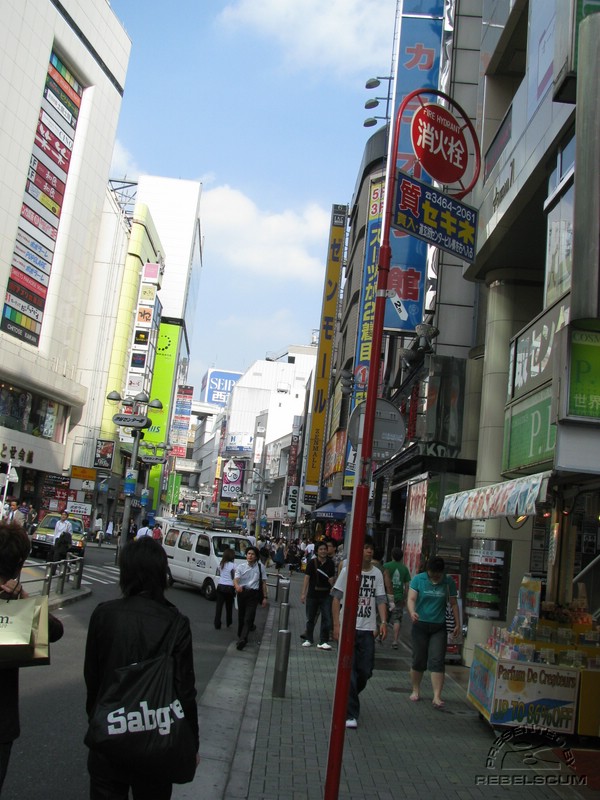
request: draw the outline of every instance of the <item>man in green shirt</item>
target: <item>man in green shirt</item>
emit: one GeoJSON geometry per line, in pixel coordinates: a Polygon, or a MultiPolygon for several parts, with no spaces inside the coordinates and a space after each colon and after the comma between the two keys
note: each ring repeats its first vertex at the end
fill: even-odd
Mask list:
{"type": "Polygon", "coordinates": [[[383,565],[384,577],[390,578],[386,582],[386,587],[392,586],[393,592],[393,596],[388,596],[390,607],[389,621],[393,626],[393,635],[392,648],[397,649],[403,611],[406,599],[407,588],[411,578],[409,571],[403,561],[403,551],[399,548],[392,548],[392,560],[383,565]]]}

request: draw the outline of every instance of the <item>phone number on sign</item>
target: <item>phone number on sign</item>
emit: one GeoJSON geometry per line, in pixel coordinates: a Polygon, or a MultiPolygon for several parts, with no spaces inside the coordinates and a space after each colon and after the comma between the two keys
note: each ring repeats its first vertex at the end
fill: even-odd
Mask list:
{"type": "Polygon", "coordinates": [[[474,223],[476,219],[476,212],[464,205],[453,202],[452,199],[435,192],[425,191],[425,200],[443,209],[448,211],[457,218],[467,220],[474,223]]]}

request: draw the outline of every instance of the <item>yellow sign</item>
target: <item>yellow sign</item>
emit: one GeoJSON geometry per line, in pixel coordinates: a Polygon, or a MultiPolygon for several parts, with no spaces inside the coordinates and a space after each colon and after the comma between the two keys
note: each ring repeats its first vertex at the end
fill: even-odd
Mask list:
{"type": "Polygon", "coordinates": [[[76,466],[73,465],[71,468],[71,477],[77,479],[95,481],[97,476],[97,470],[93,468],[88,468],[76,466]]]}
{"type": "Polygon", "coordinates": [[[320,332],[311,415],[311,424],[308,442],[308,455],[305,484],[307,490],[318,491],[325,440],[325,430],[327,403],[331,371],[336,317],[340,288],[341,271],[343,260],[347,212],[347,207],[342,205],[333,205],[332,211],[325,282],[323,295],[320,332]]]}

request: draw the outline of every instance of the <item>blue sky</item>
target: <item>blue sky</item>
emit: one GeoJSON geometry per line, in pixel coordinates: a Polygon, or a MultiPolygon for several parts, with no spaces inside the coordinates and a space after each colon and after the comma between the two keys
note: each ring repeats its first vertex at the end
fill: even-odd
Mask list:
{"type": "Polygon", "coordinates": [[[385,81],[376,92],[364,89],[367,78],[389,74],[396,0],[178,0],[169,4],[152,0],[112,0],[111,6],[133,42],[110,177],[135,179],[140,173],[202,181],[201,221],[204,240],[204,261],[188,381],[197,386],[209,366],[245,371],[253,361],[294,344],[310,344],[312,329],[318,330],[331,204],[350,203],[365,143],[374,130],[362,127],[365,117],[384,112],[364,110],[364,103],[370,96],[383,96],[388,89],[385,81]]]}

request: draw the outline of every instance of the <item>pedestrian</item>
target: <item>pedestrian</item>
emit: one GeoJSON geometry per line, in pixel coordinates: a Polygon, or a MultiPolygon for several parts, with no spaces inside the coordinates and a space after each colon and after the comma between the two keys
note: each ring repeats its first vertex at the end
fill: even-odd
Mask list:
{"type": "Polygon", "coordinates": [[[283,540],[279,540],[277,544],[273,558],[274,564],[277,570],[278,574],[283,567],[284,567],[286,558],[285,547],[283,540]]]}
{"type": "Polygon", "coordinates": [[[114,530],[114,524],[112,519],[108,521],[106,528],[106,539],[109,544],[112,539],[114,530]]]}
{"type": "Polygon", "coordinates": [[[316,547],[316,557],[310,560],[306,568],[301,596],[301,602],[306,604],[306,630],[303,636],[305,640],[301,646],[307,648],[312,646],[315,624],[319,612],[321,616],[319,643],[316,647],[321,650],[332,650],[331,646],[328,642],[332,624],[332,604],[331,589],[335,581],[335,568],[332,560],[327,557],[327,543],[321,540],[316,547]]]}
{"type": "Polygon", "coordinates": [[[131,540],[135,539],[138,528],[136,523],[135,520],[131,520],[129,524],[129,529],[127,533],[127,541],[131,541],[131,540]]]}
{"type": "MultiPolygon", "coordinates": [[[[387,610],[386,595],[382,572],[372,565],[374,550],[374,542],[371,536],[365,536],[355,629],[355,638],[346,721],[346,728],[357,729],[360,710],[359,695],[365,688],[374,668],[375,648],[375,637],[378,633],[384,640],[387,633],[387,610]],[[381,621],[377,631],[377,611],[381,621]]],[[[340,641],[340,610],[347,584],[347,566],[344,566],[332,589],[333,633],[334,640],[340,641]]]]}
{"type": "MultiPolygon", "coordinates": [[[[198,746],[199,734],[191,631],[189,621],[164,596],[167,583],[167,557],[164,549],[149,537],[143,537],[139,542],[125,544],[120,556],[120,586],[123,597],[99,604],[90,617],[84,663],[84,674],[87,691],[86,708],[88,719],[92,717],[96,704],[101,701],[104,693],[115,683],[120,668],[154,657],[161,652],[161,647],[175,627],[179,628],[173,651],[175,686],[183,712],[198,746]]],[[[173,783],[158,772],[131,767],[126,749],[119,760],[106,758],[99,750],[89,749],[90,800],[126,799],[130,787],[134,800],[169,800],[173,783]]]]}
{"type": "Polygon", "coordinates": [[[161,545],[163,540],[162,533],[162,529],[159,523],[156,523],[153,528],[152,533],[152,538],[156,541],[158,541],[161,545]]]}
{"type": "Polygon", "coordinates": [[[242,650],[247,644],[249,632],[255,629],[254,625],[256,610],[259,604],[266,608],[268,594],[265,573],[259,559],[259,551],[255,546],[249,546],[246,551],[246,563],[239,564],[235,570],[234,577],[234,584],[237,598],[238,610],[238,641],[236,646],[238,650],[242,650]]]}
{"type": "Polygon", "coordinates": [[[9,508],[7,517],[7,521],[16,523],[23,527],[24,527],[26,519],[25,514],[19,509],[17,501],[14,499],[12,499],[9,504],[9,508]]]}
{"type": "Polygon", "coordinates": [[[65,559],[68,552],[72,544],[72,525],[69,519],[69,515],[67,511],[63,511],[54,528],[53,546],[50,552],[49,560],[56,562],[65,559]]]}
{"type": "MultiPolygon", "coordinates": [[[[24,530],[17,522],[0,521],[0,600],[7,601],[14,599],[23,599],[28,596],[20,582],[20,572],[30,551],[30,541],[24,530]]],[[[0,740],[0,795],[7,771],[13,742],[20,736],[19,699],[19,668],[14,667],[0,669],[0,707],[1,711],[0,740]]],[[[61,638],[63,631],[62,622],[49,613],[48,627],[49,641],[54,642],[61,638]]]]}
{"type": "Polygon", "coordinates": [[[38,516],[37,512],[31,503],[28,508],[28,512],[26,518],[26,529],[28,534],[32,535],[34,531],[35,526],[38,516]]]}
{"type": "Polygon", "coordinates": [[[403,562],[403,552],[401,548],[392,548],[391,554],[392,560],[383,564],[384,576],[388,577],[392,587],[392,593],[388,595],[388,602],[390,611],[388,621],[392,627],[393,635],[392,648],[397,650],[403,613],[410,577],[409,570],[403,562]]]}
{"type": "Polygon", "coordinates": [[[225,605],[226,613],[226,624],[228,628],[232,626],[232,616],[235,593],[234,579],[235,571],[235,552],[232,548],[228,548],[223,551],[222,559],[220,563],[220,570],[219,581],[216,590],[216,604],[214,626],[217,630],[221,628],[222,609],[225,605]]]}
{"type": "Polygon", "coordinates": [[[432,705],[437,709],[443,709],[445,704],[441,697],[445,675],[445,656],[447,641],[447,636],[445,615],[447,602],[451,604],[455,623],[453,633],[456,638],[460,632],[460,624],[456,585],[452,578],[445,575],[445,563],[442,557],[431,557],[427,563],[425,572],[419,573],[411,579],[408,593],[407,608],[413,623],[411,634],[413,649],[411,675],[412,692],[409,699],[414,702],[421,700],[420,689],[423,676],[426,669],[430,670],[433,693],[432,705]]]}
{"type": "Polygon", "coordinates": [[[142,521],[142,525],[137,531],[135,537],[136,540],[146,537],[152,537],[153,533],[151,528],[149,526],[149,521],[146,517],[142,521]]]}

